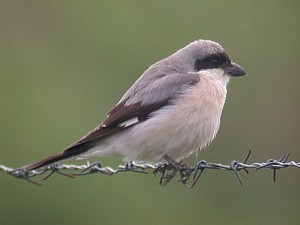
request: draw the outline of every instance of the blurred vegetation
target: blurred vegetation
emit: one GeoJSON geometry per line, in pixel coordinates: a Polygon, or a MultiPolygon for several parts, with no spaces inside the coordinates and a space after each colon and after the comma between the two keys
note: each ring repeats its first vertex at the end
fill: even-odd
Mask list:
{"type": "MultiPolygon", "coordinates": [[[[234,159],[242,160],[248,149],[254,150],[249,162],[263,162],[270,158],[278,158],[287,152],[291,152],[291,159],[299,161],[300,132],[299,45],[300,24],[299,1],[139,1],[30,1],[0,0],[0,7],[0,163],[12,167],[18,167],[56,153],[83,135],[102,121],[106,111],[112,107],[127,89],[149,65],[167,56],[195,39],[210,39],[221,43],[233,60],[246,69],[248,77],[231,80],[220,131],[214,142],[200,154],[200,158],[212,162],[227,163],[234,159]]],[[[295,224],[299,223],[300,192],[299,173],[296,169],[279,170],[277,183],[273,184],[271,171],[255,171],[243,176],[246,187],[240,187],[234,175],[228,172],[212,171],[205,173],[196,187],[190,191],[174,181],[166,187],[158,187],[158,177],[129,173],[112,176],[96,175],[71,180],[55,175],[40,188],[0,173],[0,224],[295,224]]],[[[117,165],[120,159],[96,159],[107,165],[117,165]]],[[[187,162],[192,164],[195,158],[191,157],[187,162]]]]}

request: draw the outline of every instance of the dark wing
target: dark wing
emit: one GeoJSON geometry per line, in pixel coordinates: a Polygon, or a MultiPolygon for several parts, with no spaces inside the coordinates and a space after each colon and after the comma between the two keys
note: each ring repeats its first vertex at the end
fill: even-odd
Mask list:
{"type": "MultiPolygon", "coordinates": [[[[120,103],[108,112],[106,118],[103,123],[79,140],[66,148],[63,152],[57,155],[48,157],[40,161],[24,167],[25,169],[30,170],[36,169],[53,163],[59,161],[73,157],[84,153],[96,145],[97,142],[102,138],[128,128],[135,125],[135,124],[146,120],[151,113],[167,105],[171,104],[172,100],[179,96],[179,95],[182,90],[199,82],[199,76],[192,74],[171,74],[172,79],[166,79],[158,86],[156,86],[156,92],[142,92],[145,90],[142,90],[138,93],[135,92],[130,96],[127,91],[120,103]],[[155,95],[159,95],[161,87],[164,97],[165,98],[160,97],[159,101],[155,101],[155,95]],[[131,96],[136,98],[135,103],[128,104],[131,96]],[[173,87],[169,91],[170,94],[166,95],[168,86],[169,85],[173,87]],[[136,121],[126,124],[126,122],[132,119],[136,121]],[[139,95],[140,101],[136,97],[137,93],[139,95]],[[143,103],[144,98],[149,100],[143,103]],[[184,76],[189,76],[189,79],[188,79],[184,76]]],[[[134,85],[129,91],[134,88],[134,85]]]]}

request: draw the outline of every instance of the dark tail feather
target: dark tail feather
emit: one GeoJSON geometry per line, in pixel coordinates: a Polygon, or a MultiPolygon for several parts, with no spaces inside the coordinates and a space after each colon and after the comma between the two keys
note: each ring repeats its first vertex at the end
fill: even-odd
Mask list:
{"type": "Polygon", "coordinates": [[[97,144],[100,140],[100,139],[104,137],[120,131],[126,127],[120,127],[122,126],[105,127],[99,126],[94,130],[89,133],[78,141],[66,148],[62,153],[52,156],[46,158],[42,160],[22,167],[22,169],[27,170],[32,170],[40,168],[66,159],[70,159],[83,153],[84,153],[97,144]]]}
{"type": "Polygon", "coordinates": [[[27,170],[29,170],[27,171],[37,169],[54,163],[66,159],[71,157],[63,153],[60,153],[60,154],[48,157],[44,159],[34,163],[27,165],[21,168],[27,170]]]}
{"type": "Polygon", "coordinates": [[[93,142],[88,142],[77,145],[72,145],[66,149],[61,153],[53,156],[51,156],[39,161],[22,167],[22,169],[27,170],[32,170],[40,168],[63,160],[70,159],[81,154],[85,152],[93,146],[93,142]]]}

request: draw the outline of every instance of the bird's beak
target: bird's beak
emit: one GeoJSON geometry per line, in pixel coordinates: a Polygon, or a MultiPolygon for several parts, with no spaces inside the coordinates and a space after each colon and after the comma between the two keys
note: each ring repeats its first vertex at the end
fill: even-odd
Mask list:
{"type": "Polygon", "coordinates": [[[231,63],[227,68],[226,66],[225,71],[228,75],[233,76],[242,76],[246,75],[246,73],[244,69],[242,67],[235,63],[231,62],[231,63]]]}

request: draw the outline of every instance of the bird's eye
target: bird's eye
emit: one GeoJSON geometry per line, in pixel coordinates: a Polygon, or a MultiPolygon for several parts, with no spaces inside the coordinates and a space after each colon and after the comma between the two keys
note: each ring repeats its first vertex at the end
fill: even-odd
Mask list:
{"type": "Polygon", "coordinates": [[[194,68],[197,71],[209,69],[222,68],[229,64],[230,62],[230,60],[227,54],[225,53],[221,53],[223,54],[217,54],[211,55],[203,59],[198,59],[195,61],[194,68]]]}
{"type": "Polygon", "coordinates": [[[212,59],[211,63],[212,61],[212,64],[216,65],[220,64],[219,63],[217,59],[212,59]]]}

